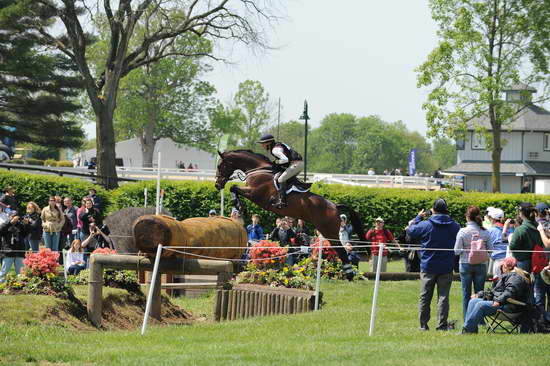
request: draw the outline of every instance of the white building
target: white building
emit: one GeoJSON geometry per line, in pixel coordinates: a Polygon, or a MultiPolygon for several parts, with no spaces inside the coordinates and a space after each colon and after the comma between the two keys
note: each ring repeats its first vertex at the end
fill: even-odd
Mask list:
{"type": "MultiPolygon", "coordinates": [[[[181,162],[187,167],[191,164],[202,170],[211,170],[215,169],[216,157],[211,153],[191,147],[179,145],[166,137],[157,141],[154,152],[153,161],[153,167],[157,166],[158,151],[161,151],[161,164],[162,168],[178,168],[178,163],[181,162]]],[[[141,146],[137,138],[127,140],[115,143],[115,149],[117,161],[117,165],[127,167],[143,167],[141,146]]],[[[89,161],[96,156],[96,149],[91,149],[81,153],[81,165],[85,160],[89,161]]]]}

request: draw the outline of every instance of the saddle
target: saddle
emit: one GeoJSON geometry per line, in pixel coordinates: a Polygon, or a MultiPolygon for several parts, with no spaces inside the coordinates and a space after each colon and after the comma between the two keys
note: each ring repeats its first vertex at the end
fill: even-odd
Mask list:
{"type": "MultiPolygon", "coordinates": [[[[312,183],[307,183],[300,180],[295,176],[287,180],[287,191],[286,193],[288,194],[294,191],[295,192],[301,192],[301,193],[309,191],[312,185],[312,183]]],[[[275,174],[274,175],[274,185],[277,191],[281,190],[280,189],[280,186],[277,180],[278,178],[283,172],[279,172],[275,174]]]]}

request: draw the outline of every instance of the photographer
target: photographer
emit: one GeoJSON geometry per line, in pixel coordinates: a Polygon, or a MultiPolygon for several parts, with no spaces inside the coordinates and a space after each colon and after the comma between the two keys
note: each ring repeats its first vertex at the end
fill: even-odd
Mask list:
{"type": "Polygon", "coordinates": [[[85,207],[81,211],[78,217],[82,223],[81,237],[81,241],[84,241],[90,234],[90,223],[94,222],[95,224],[101,223],[100,211],[93,207],[93,201],[89,198],[85,198],[85,207]]]}
{"type": "Polygon", "coordinates": [[[19,274],[23,266],[23,260],[25,253],[25,248],[24,239],[27,233],[27,226],[23,224],[23,223],[16,211],[11,211],[9,214],[9,220],[5,221],[0,224],[0,247],[2,251],[3,259],[0,274],[0,283],[5,282],[5,277],[14,265],[16,274],[19,274]]]}
{"type": "Polygon", "coordinates": [[[107,225],[101,224],[96,224],[92,216],[91,220],[93,221],[89,225],[89,234],[87,238],[82,242],[82,248],[84,248],[87,255],[85,255],[85,260],[86,264],[89,259],[89,255],[97,248],[107,248],[114,249],[114,245],[112,239],[108,236],[110,235],[110,231],[107,225]]]}

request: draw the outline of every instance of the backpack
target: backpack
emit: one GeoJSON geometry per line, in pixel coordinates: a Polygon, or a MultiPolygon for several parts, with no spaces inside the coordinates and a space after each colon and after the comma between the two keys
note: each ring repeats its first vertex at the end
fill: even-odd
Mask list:
{"type": "Polygon", "coordinates": [[[531,257],[531,272],[534,273],[540,273],[544,267],[545,268],[548,264],[548,260],[544,251],[543,247],[537,244],[535,244],[531,257]]]}
{"type": "Polygon", "coordinates": [[[470,249],[468,257],[468,262],[473,265],[483,263],[488,260],[488,255],[486,245],[483,239],[480,238],[478,232],[472,234],[472,239],[470,243],[470,249]]]}

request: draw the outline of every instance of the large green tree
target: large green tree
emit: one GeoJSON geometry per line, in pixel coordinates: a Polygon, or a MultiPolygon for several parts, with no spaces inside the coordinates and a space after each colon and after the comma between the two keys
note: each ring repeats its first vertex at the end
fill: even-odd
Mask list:
{"type": "MultiPolygon", "coordinates": [[[[157,141],[162,138],[169,138],[177,143],[193,146],[212,151],[215,144],[208,120],[208,111],[215,106],[212,95],[215,91],[213,86],[199,77],[210,68],[204,61],[204,57],[189,58],[175,57],[168,57],[134,70],[122,81],[115,114],[115,131],[118,138],[128,138],[137,137],[141,147],[143,166],[152,167],[154,149],[157,141]]],[[[211,42],[194,35],[188,35],[179,40],[178,49],[186,48],[189,53],[211,53],[211,42]]]]}
{"type": "Polygon", "coordinates": [[[238,90],[234,97],[235,106],[240,109],[244,118],[240,127],[241,132],[239,142],[242,148],[254,150],[258,147],[257,142],[263,130],[267,127],[271,118],[270,113],[270,106],[269,95],[260,82],[253,80],[247,80],[239,84],[238,90]]]}
{"type": "Polygon", "coordinates": [[[56,16],[60,25],[54,29],[45,27],[41,24],[29,24],[29,28],[41,34],[45,46],[58,48],[76,64],[83,79],[91,107],[95,115],[99,182],[108,189],[118,186],[115,164],[115,136],[113,120],[121,80],[133,70],[171,56],[194,57],[198,55],[183,53],[173,47],[175,41],[184,35],[192,34],[209,39],[240,42],[253,46],[265,46],[265,37],[259,24],[272,19],[271,2],[264,0],[214,0],[210,1],[188,0],[121,0],[117,1],[107,0],[19,0],[28,3],[39,4],[56,16]],[[93,37],[88,33],[90,21],[95,19],[98,13],[105,17],[109,26],[109,46],[100,68],[96,70],[88,52],[90,41],[93,37]],[[153,19],[161,19],[150,32],[143,34],[137,31],[138,25],[153,21],[153,19]],[[134,42],[137,37],[140,41],[134,42]]]}
{"type": "MultiPolygon", "coordinates": [[[[272,134],[277,140],[285,143],[290,146],[304,156],[305,148],[304,150],[305,140],[304,138],[305,132],[304,122],[294,121],[289,121],[280,124],[280,126],[274,126],[269,129],[268,133],[272,134]]],[[[308,126],[309,131],[308,134],[311,133],[311,128],[312,127],[308,126]]],[[[312,157],[308,155],[308,161],[312,157]]]]}
{"type": "Polygon", "coordinates": [[[446,169],[456,164],[457,160],[457,153],[455,144],[450,140],[443,137],[433,139],[432,143],[433,157],[437,169],[442,170],[446,169]]]}
{"type": "Polygon", "coordinates": [[[68,58],[59,52],[42,49],[43,36],[33,31],[31,27],[38,24],[45,28],[53,23],[55,18],[52,12],[29,3],[15,0],[0,0],[0,125],[12,127],[16,129],[0,129],[0,137],[8,136],[19,142],[26,142],[56,148],[63,147],[76,148],[81,145],[84,133],[75,116],[80,107],[76,100],[77,95],[82,91],[82,84],[76,76],[76,70],[68,58]]]}
{"type": "Polygon", "coordinates": [[[550,47],[550,2],[545,0],[430,0],[432,16],[438,26],[439,45],[429,54],[426,62],[418,68],[418,86],[431,88],[423,107],[426,111],[429,136],[445,135],[452,138],[463,138],[466,129],[475,129],[487,135],[487,149],[492,152],[492,188],[494,192],[500,191],[500,165],[503,142],[501,136],[503,130],[521,111],[523,106],[506,102],[503,91],[519,82],[534,86],[538,84],[541,91],[540,100],[548,98],[548,83],[550,47]]]}

